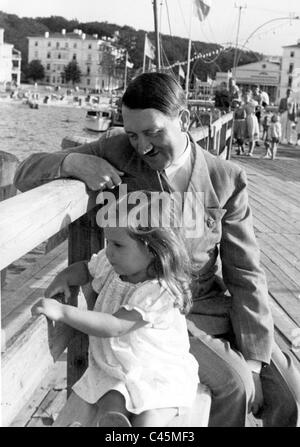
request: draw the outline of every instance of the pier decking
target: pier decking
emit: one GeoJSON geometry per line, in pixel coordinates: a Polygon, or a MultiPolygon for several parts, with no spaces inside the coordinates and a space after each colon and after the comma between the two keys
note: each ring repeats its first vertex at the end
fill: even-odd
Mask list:
{"type": "MultiPolygon", "coordinates": [[[[300,351],[291,349],[292,330],[300,327],[300,147],[280,146],[278,153],[278,160],[272,161],[261,158],[264,148],[256,148],[254,158],[234,155],[234,147],[232,153],[232,161],[239,164],[246,170],[248,178],[248,188],[256,235],[261,248],[261,261],[267,275],[270,299],[276,330],[276,338],[279,345],[290,352],[300,367],[300,351]]],[[[67,254],[67,246],[64,242],[21,273],[9,268],[7,274],[7,285],[2,292],[2,315],[5,321],[4,328],[9,339],[28,318],[31,306],[56,273],[65,266],[67,254]]],[[[64,353],[51,372],[39,386],[30,402],[20,412],[11,425],[35,427],[52,425],[66,400],[66,357],[64,353]]],[[[34,253],[30,253],[26,259],[30,263],[34,253]]],[[[251,420],[250,425],[258,425],[251,420]]]]}
{"type": "Polygon", "coordinates": [[[249,199],[252,208],[255,232],[261,249],[261,262],[267,276],[270,299],[276,330],[276,339],[281,348],[290,350],[300,366],[300,350],[291,350],[291,336],[293,329],[300,327],[300,147],[281,145],[278,151],[278,159],[273,161],[261,158],[265,151],[263,147],[257,147],[253,158],[245,156],[235,156],[233,151],[232,160],[242,166],[247,171],[249,199]]]}

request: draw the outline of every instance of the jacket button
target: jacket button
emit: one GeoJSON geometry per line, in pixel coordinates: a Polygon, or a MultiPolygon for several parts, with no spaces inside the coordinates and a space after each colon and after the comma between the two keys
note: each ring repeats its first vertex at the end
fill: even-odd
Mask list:
{"type": "Polygon", "coordinates": [[[207,225],[210,229],[211,228],[214,226],[215,220],[213,218],[209,217],[207,220],[207,225]]]}

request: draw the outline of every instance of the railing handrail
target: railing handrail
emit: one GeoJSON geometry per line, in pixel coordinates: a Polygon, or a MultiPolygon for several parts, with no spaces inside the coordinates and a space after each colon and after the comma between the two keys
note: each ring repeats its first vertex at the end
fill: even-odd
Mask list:
{"type": "Polygon", "coordinates": [[[0,203],[0,271],[50,237],[83,215],[95,205],[95,201],[90,200],[91,196],[87,193],[86,188],[83,182],[76,180],[56,180],[52,182],[15,196],[0,203]]]}

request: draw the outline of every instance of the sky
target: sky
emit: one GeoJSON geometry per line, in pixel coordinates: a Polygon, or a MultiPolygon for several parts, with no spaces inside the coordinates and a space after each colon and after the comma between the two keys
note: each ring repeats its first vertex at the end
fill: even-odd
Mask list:
{"type": "MultiPolygon", "coordinates": [[[[202,23],[190,13],[192,0],[157,0],[160,31],[164,34],[188,38],[190,36],[194,40],[216,43],[223,45],[237,45],[251,51],[257,51],[269,55],[282,55],[282,46],[296,44],[300,36],[300,20],[289,20],[290,16],[300,16],[300,0],[211,0],[211,9],[206,19],[202,23]],[[240,26],[238,32],[238,22],[240,14],[240,26]]],[[[62,16],[68,19],[76,19],[82,22],[96,21],[114,23],[122,26],[126,25],[147,31],[154,31],[153,0],[53,0],[45,2],[40,0],[0,0],[0,11],[24,17],[47,17],[53,15],[62,16]]]]}

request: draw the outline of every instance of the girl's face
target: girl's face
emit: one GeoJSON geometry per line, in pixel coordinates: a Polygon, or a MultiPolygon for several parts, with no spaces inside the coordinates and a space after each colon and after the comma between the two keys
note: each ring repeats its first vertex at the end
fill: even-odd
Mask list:
{"type": "Polygon", "coordinates": [[[104,229],[104,234],[107,242],[106,249],[106,255],[110,263],[118,275],[122,276],[124,280],[133,283],[142,282],[150,278],[146,270],[153,258],[147,247],[141,243],[131,238],[128,233],[126,228],[120,228],[116,227],[112,228],[109,227],[104,229]]]}

